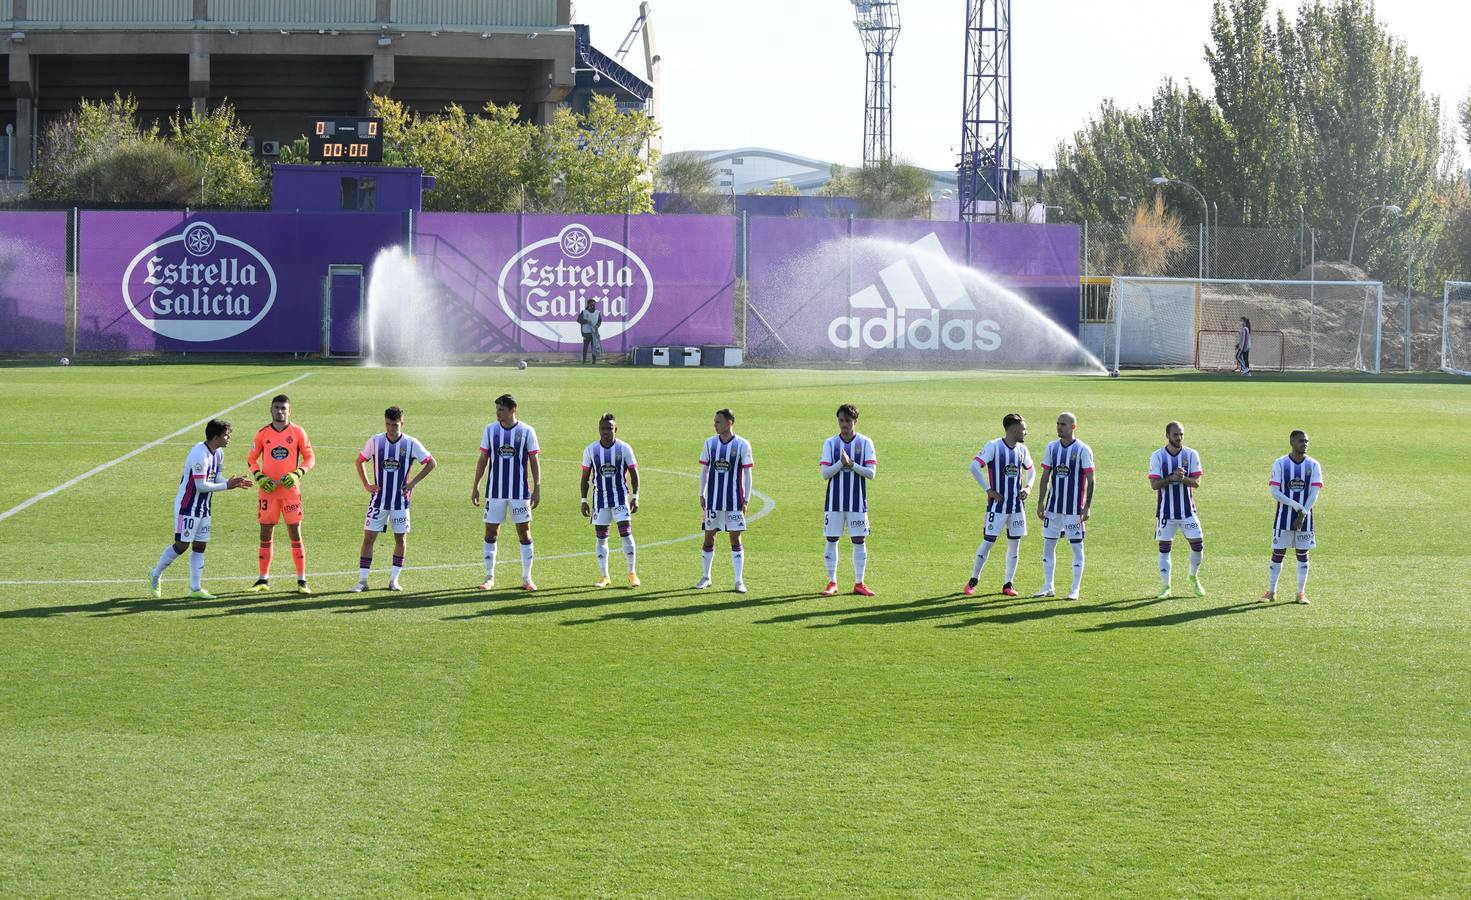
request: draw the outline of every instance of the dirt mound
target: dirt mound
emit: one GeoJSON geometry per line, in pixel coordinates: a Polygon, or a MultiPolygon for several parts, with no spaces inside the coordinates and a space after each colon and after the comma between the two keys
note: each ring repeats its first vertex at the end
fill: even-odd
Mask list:
{"type": "Polygon", "coordinates": [[[1363,281],[1372,280],[1364,270],[1350,263],[1342,261],[1319,261],[1304,268],[1296,274],[1291,276],[1291,280],[1308,281],[1363,281]]]}

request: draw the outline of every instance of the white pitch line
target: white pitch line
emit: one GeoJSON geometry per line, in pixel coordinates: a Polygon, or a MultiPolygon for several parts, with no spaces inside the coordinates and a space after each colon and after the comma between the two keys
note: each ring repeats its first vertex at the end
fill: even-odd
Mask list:
{"type": "Polygon", "coordinates": [[[102,464],[59,485],[36,495],[0,514],[0,521],[7,519],[43,500],[69,488],[91,477],[203,425],[210,421],[267,395],[281,390],[314,374],[308,372],[279,385],[265,390],[236,404],[181,428],[177,431],[139,447],[121,456],[102,464]]]}
{"type": "MultiPolygon", "coordinates": [[[[127,579],[85,580],[0,580],[0,586],[46,586],[135,584],[145,579],[127,579]]],[[[404,567],[404,571],[427,571],[460,569],[483,566],[483,562],[443,564],[404,567]]],[[[774,499],[761,491],[753,489],[752,494],[762,501],[762,507],[747,520],[754,522],[768,515],[776,506],[774,499]]],[[[704,534],[696,533],[690,535],[638,544],[641,549],[675,544],[700,539],[704,534]]],[[[594,556],[593,550],[537,556],[538,561],[545,561],[594,556]]],[[[309,577],[331,577],[360,574],[358,569],[324,572],[308,572],[309,577]]],[[[208,582],[240,581],[250,576],[212,576],[201,580],[208,582]]],[[[690,473],[641,467],[642,470],[691,477],[699,477],[690,473]]],[[[499,561],[499,565],[509,565],[519,560],[504,559],[499,561]]]]}

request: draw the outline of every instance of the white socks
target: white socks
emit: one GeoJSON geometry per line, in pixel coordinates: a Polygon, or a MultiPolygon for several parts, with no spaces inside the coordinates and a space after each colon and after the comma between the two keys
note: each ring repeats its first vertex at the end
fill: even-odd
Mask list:
{"type": "Polygon", "coordinates": [[[606,578],[609,574],[608,561],[608,541],[606,537],[595,537],[595,554],[599,571],[601,576],[606,578]]]}
{"type": "Polygon", "coordinates": [[[622,544],[628,567],[628,572],[632,573],[636,571],[636,545],[631,531],[629,534],[622,536],[622,544]]]}
{"type": "Polygon", "coordinates": [[[172,545],[168,545],[163,552],[158,562],[153,569],[151,574],[155,578],[160,577],[164,570],[176,560],[180,554],[175,551],[172,545]]]}
{"type": "Polygon", "coordinates": [[[1273,558],[1269,563],[1269,591],[1274,593],[1277,589],[1282,569],[1282,562],[1273,558]]]}
{"type": "Polygon", "coordinates": [[[1197,576],[1203,560],[1203,550],[1192,550],[1190,552],[1190,575],[1197,576]]]}
{"type": "Polygon", "coordinates": [[[866,542],[859,544],[857,543],[853,544],[853,564],[855,575],[855,582],[859,584],[864,583],[866,570],[867,558],[867,547],[866,542]]]}
{"type": "Polygon", "coordinates": [[[1044,538],[1042,559],[1043,565],[1043,591],[1052,591],[1054,587],[1054,577],[1056,557],[1056,550],[1057,538],[1044,538]]]}
{"type": "Polygon", "coordinates": [[[1019,559],[1020,538],[1009,538],[1008,543],[1006,559],[1006,572],[1005,583],[1009,584],[1013,582],[1019,559]]]}
{"type": "Polygon", "coordinates": [[[826,566],[827,577],[829,582],[835,582],[839,560],[838,541],[825,541],[824,561],[826,566]]]}
{"type": "Polygon", "coordinates": [[[1171,554],[1167,552],[1161,552],[1159,555],[1159,567],[1163,584],[1167,589],[1170,585],[1172,572],[1171,554]]]}
{"type": "Polygon", "coordinates": [[[978,579],[986,562],[994,542],[983,539],[977,551],[972,577],[974,579],[978,579]]]}
{"type": "Polygon", "coordinates": [[[196,591],[201,590],[202,576],[204,567],[205,555],[200,551],[191,552],[189,561],[190,573],[190,584],[191,590],[196,591]]]}
{"type": "Polygon", "coordinates": [[[1297,565],[1298,585],[1298,593],[1305,593],[1305,587],[1308,579],[1309,569],[1309,562],[1306,560],[1299,560],[1297,565]]]}
{"type": "Polygon", "coordinates": [[[743,549],[732,549],[731,555],[734,573],[734,579],[736,583],[740,584],[743,580],[744,553],[743,549]]]}
{"type": "Polygon", "coordinates": [[[484,568],[486,580],[493,580],[494,576],[494,570],[497,554],[497,542],[491,541],[484,541],[484,568]]]}
{"type": "Polygon", "coordinates": [[[702,550],[702,565],[703,577],[707,579],[711,578],[714,550],[702,550]]]}
{"type": "Polygon", "coordinates": [[[520,545],[520,552],[522,568],[522,577],[523,583],[529,583],[531,579],[533,560],[533,544],[529,542],[520,545]]]}
{"type": "MultiPolygon", "coordinates": [[[[1073,572],[1071,594],[1079,594],[1085,565],[1084,546],[1083,541],[1071,542],[1072,552],[1072,568],[1073,572]]],[[[1049,575],[1049,586],[1051,581],[1049,575]]]]}

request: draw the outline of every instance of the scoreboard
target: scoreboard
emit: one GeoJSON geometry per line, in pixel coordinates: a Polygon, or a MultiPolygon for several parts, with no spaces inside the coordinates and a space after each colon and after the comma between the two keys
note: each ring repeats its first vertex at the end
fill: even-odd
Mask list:
{"type": "Polygon", "coordinates": [[[331,162],[381,162],[383,155],[382,128],[383,120],[379,118],[340,117],[324,117],[311,120],[308,136],[310,161],[331,162]]]}

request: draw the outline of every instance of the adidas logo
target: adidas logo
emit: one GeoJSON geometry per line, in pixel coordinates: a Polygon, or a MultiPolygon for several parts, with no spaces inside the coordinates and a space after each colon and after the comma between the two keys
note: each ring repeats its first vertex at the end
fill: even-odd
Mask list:
{"type": "Polygon", "coordinates": [[[893,305],[887,304],[877,285],[870,285],[848,297],[850,314],[832,319],[827,332],[831,345],[841,349],[981,350],[989,353],[1001,347],[998,322],[966,316],[943,316],[947,313],[975,313],[977,309],[934,232],[910,244],[911,254],[879,271],[879,279],[893,305]],[[928,295],[920,283],[921,277],[929,289],[928,295]]]}

